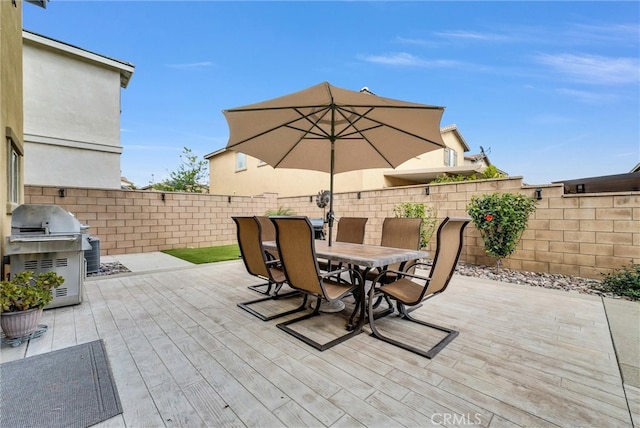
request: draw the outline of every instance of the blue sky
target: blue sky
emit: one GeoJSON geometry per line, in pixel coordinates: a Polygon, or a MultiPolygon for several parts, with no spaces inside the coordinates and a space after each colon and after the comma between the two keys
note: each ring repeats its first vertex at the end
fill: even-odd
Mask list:
{"type": "Polygon", "coordinates": [[[365,86],[380,96],[446,107],[441,125],[456,124],[474,154],[484,147],[494,165],[514,176],[523,176],[526,184],[544,184],[559,180],[629,172],[640,160],[640,2],[507,2],[359,2],[81,1],[50,0],[45,10],[25,3],[23,10],[23,28],[110,57],[133,63],[136,69],[127,89],[122,90],[121,141],[124,148],[121,160],[122,174],[139,186],[163,180],[179,167],[183,146],[201,156],[226,146],[229,131],[221,111],[297,91],[324,81],[355,91],[365,86]]]}

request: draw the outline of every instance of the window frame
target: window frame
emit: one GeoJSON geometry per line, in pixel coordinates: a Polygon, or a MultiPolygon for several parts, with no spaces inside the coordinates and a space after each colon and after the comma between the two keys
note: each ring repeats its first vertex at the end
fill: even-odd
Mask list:
{"type": "Polygon", "coordinates": [[[236,152],[235,161],[235,170],[236,172],[243,171],[247,170],[247,157],[246,153],[236,152]]]}
{"type": "Polygon", "coordinates": [[[447,146],[444,150],[444,165],[446,166],[453,167],[457,166],[457,151],[448,147],[447,146]]]}
{"type": "Polygon", "coordinates": [[[24,156],[24,151],[21,143],[18,137],[13,131],[11,127],[6,127],[7,157],[7,163],[6,167],[7,175],[7,213],[11,213],[21,202],[21,190],[23,185],[22,166],[22,159],[24,156]]]}

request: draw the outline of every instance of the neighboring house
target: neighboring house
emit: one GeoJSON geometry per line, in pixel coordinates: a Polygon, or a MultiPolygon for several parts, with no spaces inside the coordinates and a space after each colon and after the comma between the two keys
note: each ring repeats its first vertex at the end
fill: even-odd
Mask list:
{"type": "Polygon", "coordinates": [[[40,185],[73,186],[121,189],[120,158],[123,149],[120,140],[121,88],[126,88],[135,69],[132,64],[98,54],[28,31],[23,31],[24,131],[25,170],[24,184],[40,185]]]}
{"type": "Polygon", "coordinates": [[[135,184],[126,178],[127,177],[122,176],[121,179],[121,183],[120,188],[126,190],[132,190],[136,188],[135,184]]]}
{"type": "MultiPolygon", "coordinates": [[[[209,160],[210,192],[214,194],[251,196],[266,193],[276,193],[280,196],[316,195],[320,190],[329,190],[329,173],[295,169],[276,169],[253,157],[238,152],[222,149],[204,156],[209,160]]],[[[481,171],[489,165],[486,156],[464,156],[470,149],[455,124],[440,129],[446,148],[435,150],[416,157],[407,161],[395,169],[368,169],[335,174],[334,185],[335,192],[350,192],[425,183],[429,182],[439,175],[447,173],[468,175],[481,171]]]]}

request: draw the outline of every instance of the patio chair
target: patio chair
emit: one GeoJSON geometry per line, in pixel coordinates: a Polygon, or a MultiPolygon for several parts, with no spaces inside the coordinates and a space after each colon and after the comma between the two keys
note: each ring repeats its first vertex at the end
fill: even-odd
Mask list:
{"type": "MultiPolygon", "coordinates": [[[[381,242],[380,246],[417,250],[420,246],[420,233],[422,222],[422,218],[385,218],[383,222],[381,242]]],[[[412,264],[416,261],[408,261],[410,262],[396,263],[388,266],[384,269],[375,269],[369,272],[366,279],[371,281],[375,278],[386,283],[397,280],[397,276],[394,272],[399,270],[403,270],[404,266],[412,264]],[[386,275],[382,276],[379,275],[382,270],[387,270],[386,275]]]]}
{"type": "MultiPolygon", "coordinates": [[[[368,218],[364,217],[341,217],[337,223],[336,242],[343,242],[361,244],[364,242],[365,228],[368,218]]],[[[321,270],[331,270],[334,266],[338,269],[341,268],[341,264],[333,265],[326,261],[322,260],[318,262],[321,270]]]]}
{"type": "MultiPolygon", "coordinates": [[[[447,287],[453,274],[463,246],[463,233],[466,226],[471,220],[467,218],[460,218],[446,217],[437,230],[437,247],[433,263],[428,277],[421,276],[407,272],[411,268],[427,264],[423,263],[415,263],[403,272],[399,271],[392,272],[397,276],[396,280],[390,283],[385,283],[375,280],[369,292],[368,309],[369,322],[373,336],[384,341],[428,358],[432,358],[457,336],[459,332],[451,329],[426,322],[412,317],[409,309],[443,292],[447,287]],[[374,300],[379,296],[383,296],[396,302],[396,307],[400,315],[400,319],[420,324],[447,333],[443,339],[430,349],[426,350],[419,348],[415,344],[403,342],[391,338],[380,333],[375,323],[379,317],[374,312],[374,300]],[[377,282],[382,285],[376,286],[377,282]]],[[[389,271],[382,271],[379,276],[385,275],[389,271]]]]}
{"type": "MultiPolygon", "coordinates": [[[[261,230],[261,241],[263,242],[276,240],[275,235],[275,229],[272,223],[267,216],[256,216],[255,218],[259,221],[261,230]]],[[[249,289],[265,295],[270,295],[273,284],[274,283],[270,281],[266,283],[248,286],[249,289]]],[[[277,260],[279,257],[276,250],[265,249],[269,260],[277,260]]],[[[276,288],[274,291],[277,293],[282,284],[276,284],[276,288]]]]}
{"type": "Polygon", "coordinates": [[[279,294],[281,288],[286,279],[279,260],[273,258],[263,249],[261,226],[259,219],[255,217],[243,217],[237,216],[232,218],[237,226],[237,237],[242,259],[248,272],[252,275],[267,280],[268,290],[275,284],[274,294],[258,299],[239,303],[238,306],[264,321],[267,321],[304,310],[304,304],[294,309],[279,313],[268,315],[259,312],[250,306],[252,305],[270,300],[274,300],[301,294],[295,291],[283,294],[279,294]]]}
{"type": "MultiPolygon", "coordinates": [[[[325,343],[320,343],[290,327],[294,324],[313,317],[321,315],[320,306],[322,298],[332,303],[351,293],[355,296],[355,307],[348,322],[349,326],[353,325],[354,316],[358,313],[364,317],[363,282],[361,274],[355,269],[347,268],[323,273],[319,269],[315,250],[313,226],[307,217],[292,216],[290,217],[271,217],[276,229],[277,245],[286,279],[290,287],[303,293],[305,302],[309,296],[316,299],[312,312],[300,317],[278,324],[277,327],[318,350],[323,351],[332,347],[362,332],[361,325],[347,333],[325,343]],[[330,278],[343,273],[349,273],[355,280],[351,283],[330,278]]],[[[337,314],[321,314],[326,317],[335,316],[337,314]]]]}

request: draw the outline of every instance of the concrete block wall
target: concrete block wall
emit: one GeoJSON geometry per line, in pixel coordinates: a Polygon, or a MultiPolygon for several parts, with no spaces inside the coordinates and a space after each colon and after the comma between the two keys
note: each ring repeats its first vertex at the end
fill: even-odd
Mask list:
{"type": "MultiPolygon", "coordinates": [[[[338,219],[343,216],[361,216],[369,218],[366,228],[365,243],[379,245],[384,217],[394,217],[394,206],[406,202],[421,202],[436,209],[439,221],[447,216],[467,216],[466,207],[472,196],[496,192],[520,193],[533,197],[537,188],[542,189],[542,196],[515,253],[502,262],[505,267],[520,270],[555,273],[600,279],[601,274],[632,262],[640,264],[640,192],[564,195],[562,185],[524,186],[520,177],[457,183],[447,183],[334,194],[334,211],[338,219]]],[[[65,197],[59,197],[59,187],[25,186],[25,203],[57,204],[71,212],[82,222],[89,225],[91,234],[100,238],[102,255],[157,251],[173,248],[202,247],[236,243],[235,226],[230,217],[234,215],[263,215],[267,210],[284,207],[311,218],[323,218],[328,210],[316,206],[315,195],[281,198],[274,194],[252,197],[164,192],[164,201],[160,192],[66,188],[65,197]]],[[[465,233],[465,245],[461,260],[475,264],[495,265],[495,260],[485,255],[482,237],[472,224],[465,233]]],[[[435,251],[435,238],[429,245],[429,251],[435,251]]]]}
{"type": "MultiPolygon", "coordinates": [[[[466,208],[473,196],[494,193],[517,193],[535,197],[536,189],[541,189],[542,195],[515,252],[502,262],[504,267],[519,270],[552,273],[600,279],[602,275],[629,263],[640,263],[640,192],[608,193],[563,195],[563,185],[525,186],[518,177],[512,178],[453,183],[447,183],[376,190],[357,193],[335,194],[334,211],[338,219],[342,216],[361,216],[369,218],[366,228],[365,244],[379,244],[384,217],[394,217],[393,209],[396,205],[405,202],[419,202],[436,209],[438,222],[447,216],[468,216],[466,208]],[[425,187],[430,190],[426,195],[425,187]]],[[[473,264],[495,266],[495,259],[487,256],[484,250],[484,243],[478,230],[471,224],[465,232],[465,246],[460,259],[473,264]]],[[[279,198],[279,204],[293,209],[296,213],[313,217],[322,217],[322,212],[309,197],[294,198],[279,198]]],[[[430,243],[429,250],[435,251],[435,236],[430,243]]]]}
{"type": "Polygon", "coordinates": [[[65,197],[60,196],[58,187],[25,186],[25,204],[56,204],[73,213],[80,222],[90,226],[89,233],[100,239],[101,254],[106,255],[149,252],[177,248],[192,247],[196,248],[236,243],[236,228],[230,217],[236,215],[262,215],[267,210],[277,206],[276,194],[254,197],[225,196],[205,194],[139,191],[133,190],[108,190],[65,187],[65,197]]]}

